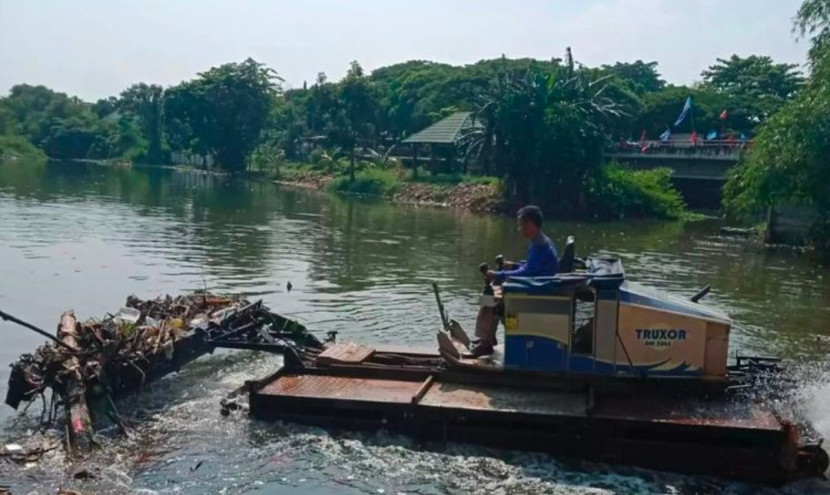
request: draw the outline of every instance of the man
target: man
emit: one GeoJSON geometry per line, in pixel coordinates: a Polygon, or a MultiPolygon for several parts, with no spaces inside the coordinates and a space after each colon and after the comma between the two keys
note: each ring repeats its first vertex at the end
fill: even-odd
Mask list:
{"type": "MultiPolygon", "coordinates": [[[[529,205],[520,209],[517,214],[518,226],[520,234],[531,242],[527,251],[527,258],[523,263],[505,262],[505,266],[508,270],[495,271],[489,270],[486,274],[488,281],[503,281],[508,278],[515,277],[539,277],[556,275],[558,268],[558,256],[554,243],[542,232],[543,214],[538,206],[529,205]]],[[[495,336],[498,323],[494,308],[482,307],[476,325],[476,335],[478,341],[471,351],[472,355],[476,357],[492,354],[496,340],[495,336]]]]}
{"type": "Polygon", "coordinates": [[[552,276],[556,274],[558,269],[558,255],[554,244],[541,230],[543,220],[542,211],[536,206],[530,205],[522,208],[517,212],[518,225],[521,236],[531,241],[527,251],[527,260],[522,263],[508,262],[504,263],[510,270],[494,271],[487,271],[487,279],[502,281],[510,277],[529,277],[552,276]]]}

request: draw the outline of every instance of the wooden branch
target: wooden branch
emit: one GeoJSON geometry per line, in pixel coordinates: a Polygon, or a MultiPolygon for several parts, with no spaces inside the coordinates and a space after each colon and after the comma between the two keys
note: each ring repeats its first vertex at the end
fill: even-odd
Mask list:
{"type": "MultiPolygon", "coordinates": [[[[62,393],[66,409],[66,416],[68,436],[67,440],[70,451],[83,454],[91,451],[94,444],[92,423],[86,400],[86,389],[80,363],[76,356],[71,356],[64,362],[66,377],[65,388],[62,393]]],[[[79,325],[72,310],[62,314],[58,330],[58,338],[65,344],[75,349],[79,348],[78,337],[79,325]]]]}

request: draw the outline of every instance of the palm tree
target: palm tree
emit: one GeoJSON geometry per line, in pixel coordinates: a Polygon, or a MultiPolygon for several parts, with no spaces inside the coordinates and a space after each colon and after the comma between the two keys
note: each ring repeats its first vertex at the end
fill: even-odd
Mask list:
{"type": "Polygon", "coordinates": [[[564,64],[547,73],[534,66],[522,73],[501,72],[491,84],[488,92],[480,96],[473,118],[483,125],[469,127],[462,136],[461,145],[468,156],[482,160],[486,171],[505,177],[508,191],[524,202],[553,199],[559,202],[566,201],[577,207],[579,186],[586,176],[598,168],[602,161],[602,151],[606,138],[603,127],[619,114],[616,103],[604,95],[607,77],[593,81],[587,69],[575,66],[569,48],[564,64]]]}
{"type": "Polygon", "coordinates": [[[320,158],[321,162],[327,165],[327,169],[329,174],[334,174],[334,166],[337,162],[341,155],[341,151],[342,151],[340,147],[334,147],[332,148],[320,148],[321,153],[320,158]]]}
{"type": "Polygon", "coordinates": [[[373,134],[378,112],[378,104],[374,86],[369,78],[365,77],[363,69],[358,62],[353,61],[344,79],[340,84],[339,98],[340,110],[336,134],[338,139],[349,151],[349,180],[353,183],[355,176],[356,148],[360,140],[365,141],[373,134]]]}

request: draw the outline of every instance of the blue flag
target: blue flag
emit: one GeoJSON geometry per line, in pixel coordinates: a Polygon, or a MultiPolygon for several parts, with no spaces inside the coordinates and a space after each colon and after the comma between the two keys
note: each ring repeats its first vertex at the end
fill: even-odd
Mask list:
{"type": "Polygon", "coordinates": [[[659,136],[659,139],[664,142],[669,141],[671,137],[671,133],[669,129],[667,127],[666,131],[659,136]]]}
{"type": "Polygon", "coordinates": [[[687,98],[682,111],[680,115],[674,124],[674,128],[675,127],[679,126],[685,119],[691,110],[692,106],[692,100],[690,96],[687,98]]]}
{"type": "Polygon", "coordinates": [[[717,139],[718,136],[718,132],[716,130],[712,130],[707,134],[705,139],[708,140],[712,140],[717,139]]]}

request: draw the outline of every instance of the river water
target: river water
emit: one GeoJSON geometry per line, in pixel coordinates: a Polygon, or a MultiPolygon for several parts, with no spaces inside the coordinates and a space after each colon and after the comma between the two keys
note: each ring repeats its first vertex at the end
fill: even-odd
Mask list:
{"type": "MultiPolygon", "coordinates": [[[[51,330],[64,310],[72,308],[82,320],[116,310],[130,292],[145,297],[206,287],[261,298],[274,310],[301,321],[319,336],[336,329],[339,339],[432,346],[439,319],[429,283],[439,281],[449,313],[471,328],[481,283],[476,266],[498,253],[519,259],[525,249],[512,220],[443,210],[337,198],[318,192],[177,171],[144,168],[120,169],[87,164],[0,164],[0,308],[51,330]]],[[[562,462],[543,455],[491,450],[465,445],[423,446],[390,434],[327,433],[321,429],[219,417],[219,399],[246,379],[263,376],[278,367],[280,358],[241,351],[224,351],[198,360],[180,372],[119,403],[119,410],[138,425],[134,438],[104,437],[105,448],[91,461],[95,481],[73,481],[77,466],[68,465],[56,451],[28,468],[0,462],[0,485],[11,485],[17,493],[54,493],[58,486],[70,486],[88,493],[369,493],[404,494],[475,493],[757,493],[757,486],[586,463],[562,462]]],[[[823,433],[830,436],[830,389],[827,385],[829,346],[817,338],[830,335],[830,271],[791,251],[770,252],[719,234],[717,220],[687,223],[635,222],[604,224],[554,223],[545,229],[560,244],[568,234],[576,236],[578,254],[612,253],[622,258],[628,277],[686,297],[708,283],[714,288],[706,303],[727,311],[736,320],[730,343],[739,352],[787,357],[804,369],[804,385],[797,395],[801,407],[823,433]]],[[[0,395],[5,396],[8,366],[19,354],[32,351],[43,338],[0,321],[0,395]]],[[[3,405],[0,417],[6,442],[27,434],[33,422],[3,405]]],[[[783,493],[830,493],[830,484],[814,481],[783,487],[783,493]]]]}

